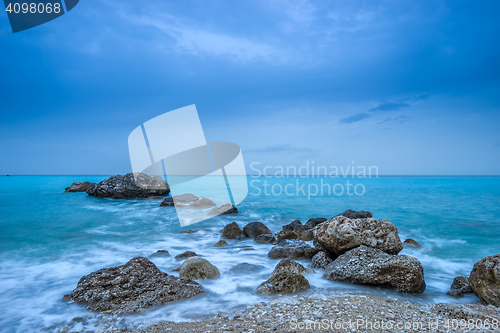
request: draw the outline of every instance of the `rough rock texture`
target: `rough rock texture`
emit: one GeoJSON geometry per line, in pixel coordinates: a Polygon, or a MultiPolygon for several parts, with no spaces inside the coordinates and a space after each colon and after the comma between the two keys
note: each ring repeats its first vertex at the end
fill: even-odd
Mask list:
{"type": "Polygon", "coordinates": [[[69,186],[65,188],[65,192],[85,192],[89,189],[95,186],[97,184],[90,182],[86,181],[84,182],[75,182],[73,183],[69,186]]]}
{"type": "Polygon", "coordinates": [[[406,293],[422,293],[425,289],[425,285],[423,268],[421,264],[416,258],[405,255],[390,255],[380,250],[362,245],[345,253],[336,259],[326,267],[323,277],[329,280],[344,282],[376,285],[394,288],[398,291],[406,293]]]}
{"type": "Polygon", "coordinates": [[[245,236],[243,232],[236,222],[231,222],[233,223],[228,224],[223,228],[222,233],[222,237],[228,239],[235,239],[240,240],[245,238],[245,236]]]}
{"type": "Polygon", "coordinates": [[[211,200],[207,198],[202,198],[198,200],[193,202],[189,205],[189,207],[196,208],[203,208],[216,207],[216,204],[211,200]]]}
{"type": "Polygon", "coordinates": [[[311,228],[313,228],[322,223],[328,220],[325,218],[312,218],[308,220],[308,221],[305,225],[311,228]]]}
{"type": "Polygon", "coordinates": [[[500,305],[500,254],[488,256],[475,263],[469,277],[469,282],[472,289],[479,298],[482,304],[487,305],[493,305],[499,307],[500,305]]]}
{"type": "Polygon", "coordinates": [[[286,232],[282,230],[276,234],[276,238],[278,242],[281,242],[282,240],[291,239],[299,239],[299,235],[293,231],[286,231],[286,232]]]}
{"type": "Polygon", "coordinates": [[[234,266],[228,271],[231,273],[245,273],[259,271],[265,268],[265,267],[260,265],[256,265],[244,262],[245,263],[241,263],[234,266]]]}
{"type": "Polygon", "coordinates": [[[311,226],[304,225],[298,220],[294,220],[289,224],[283,226],[281,231],[276,234],[276,238],[278,239],[278,242],[285,239],[298,239],[306,241],[310,241],[313,240],[313,235],[311,226]]]}
{"type": "Polygon", "coordinates": [[[168,197],[166,198],[160,203],[160,207],[169,206],[175,206],[174,202],[172,197],[168,197]]]}
{"type": "MultiPolygon", "coordinates": [[[[465,320],[468,324],[469,319],[474,323],[483,323],[488,322],[490,325],[490,329],[484,329],[480,332],[497,332],[500,327],[500,311],[498,309],[493,309],[490,307],[479,304],[463,304],[437,303],[432,308],[436,313],[450,316],[460,323],[461,320],[465,320]]],[[[459,329],[463,327],[459,327],[451,332],[466,331],[459,329]]],[[[478,325],[477,328],[485,327],[485,325],[478,325]]]]}
{"type": "Polygon", "coordinates": [[[289,259],[282,259],[276,266],[271,275],[272,276],[285,272],[301,274],[314,273],[314,271],[307,268],[293,260],[289,259]]]}
{"type": "Polygon", "coordinates": [[[202,286],[196,282],[186,278],[180,278],[172,276],[160,271],[151,261],[142,257],[136,257],[123,265],[99,270],[81,278],[77,286],[71,293],[64,296],[63,300],[84,304],[88,310],[101,312],[108,311],[114,314],[136,313],[147,308],[161,304],[174,302],[192,297],[204,291],[202,286]]]}
{"type": "Polygon", "coordinates": [[[243,231],[246,237],[252,238],[252,239],[258,236],[263,234],[267,234],[272,235],[272,233],[270,229],[265,225],[261,222],[251,222],[244,226],[243,231]]]}
{"type": "Polygon", "coordinates": [[[190,257],[197,256],[197,254],[195,252],[191,251],[187,251],[185,252],[180,254],[176,256],[175,257],[176,260],[183,260],[190,257]]]}
{"type": "Polygon", "coordinates": [[[230,204],[224,204],[224,205],[217,207],[213,208],[209,213],[209,215],[221,215],[234,214],[238,213],[238,209],[234,206],[230,204]]]}
{"type": "Polygon", "coordinates": [[[349,209],[342,213],[335,216],[335,217],[340,216],[344,216],[351,219],[368,218],[372,218],[372,214],[371,212],[360,210],[362,211],[356,211],[349,209]]]}
{"type": "Polygon", "coordinates": [[[407,246],[416,247],[418,248],[421,247],[421,244],[420,244],[416,241],[413,239],[407,239],[403,242],[403,246],[407,246]]]}
{"type": "Polygon", "coordinates": [[[180,267],[179,276],[188,278],[193,279],[212,279],[218,277],[220,274],[218,268],[207,260],[197,256],[193,256],[186,259],[180,267]]]}
{"type": "Polygon", "coordinates": [[[166,250],[159,250],[149,256],[150,258],[155,257],[166,257],[170,256],[169,252],[166,250]]]}
{"type": "Polygon", "coordinates": [[[397,254],[402,250],[403,246],[398,234],[398,230],[390,221],[386,220],[380,221],[372,218],[352,219],[342,216],[337,216],[328,221],[321,224],[314,228],[314,237],[324,249],[336,256],[340,255],[348,251],[361,245],[364,245],[379,249],[389,254],[397,254]]]}
{"type": "Polygon", "coordinates": [[[218,242],[214,244],[214,247],[222,247],[228,245],[228,243],[224,240],[219,240],[218,242]]]}
{"type": "MultiPolygon", "coordinates": [[[[310,255],[310,251],[314,251],[314,248],[305,242],[300,240],[283,240],[273,247],[267,255],[272,259],[286,258],[293,259],[298,259],[303,257],[307,257],[310,255]]],[[[310,257],[314,256],[314,254],[310,257]]]]}
{"type": "Polygon", "coordinates": [[[289,294],[308,289],[310,286],[308,281],[303,275],[295,273],[283,272],[278,274],[271,276],[271,278],[262,283],[255,291],[255,293],[260,294],[289,294]]]}
{"type": "Polygon", "coordinates": [[[325,251],[321,251],[312,257],[312,267],[314,268],[318,268],[323,269],[329,264],[333,261],[325,251]]]}
{"type": "Polygon", "coordinates": [[[447,294],[454,297],[461,297],[465,294],[474,293],[474,292],[471,288],[469,282],[469,278],[464,276],[459,276],[454,278],[453,282],[450,288],[450,290],[447,294]]]}
{"type": "Polygon", "coordinates": [[[133,198],[144,198],[153,196],[166,195],[170,193],[170,187],[160,176],[151,177],[142,173],[129,173],[124,176],[119,175],[108,178],[98,183],[93,187],[89,188],[86,193],[92,196],[99,197],[106,197],[118,199],[133,198]]]}
{"type": "Polygon", "coordinates": [[[254,240],[256,243],[263,244],[276,244],[277,242],[276,238],[274,236],[266,234],[262,234],[254,238],[254,240]]]}

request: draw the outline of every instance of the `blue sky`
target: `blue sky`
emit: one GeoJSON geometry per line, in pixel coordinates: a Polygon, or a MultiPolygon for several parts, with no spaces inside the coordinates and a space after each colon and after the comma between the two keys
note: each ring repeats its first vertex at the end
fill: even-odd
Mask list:
{"type": "Polygon", "coordinates": [[[127,144],[128,134],[140,124],[167,111],[195,103],[208,141],[229,141],[241,145],[246,164],[259,161],[263,165],[304,165],[308,159],[318,165],[377,165],[381,175],[500,175],[500,49],[500,3],[493,1],[476,2],[450,1],[349,1],[327,2],[299,0],[207,1],[105,1],[83,0],[69,13],[49,23],[12,35],[6,13],[0,13],[0,156],[0,174],[113,174],[131,172],[127,144]]]}

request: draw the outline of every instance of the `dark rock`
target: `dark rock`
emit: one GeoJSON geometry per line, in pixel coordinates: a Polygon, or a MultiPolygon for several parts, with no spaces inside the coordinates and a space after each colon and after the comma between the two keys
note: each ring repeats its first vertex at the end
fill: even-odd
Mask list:
{"type": "Polygon", "coordinates": [[[323,269],[329,264],[333,261],[325,251],[321,251],[312,257],[312,267],[315,268],[319,268],[323,269]]]}
{"type": "Polygon", "coordinates": [[[235,239],[240,240],[245,238],[245,235],[236,222],[232,222],[232,223],[226,225],[223,229],[222,233],[222,237],[228,239],[235,239]]]}
{"type": "Polygon", "coordinates": [[[264,266],[251,264],[245,262],[236,265],[229,270],[230,273],[246,273],[259,271],[265,268],[264,266]]]}
{"type": "Polygon", "coordinates": [[[295,273],[283,272],[276,275],[271,276],[271,278],[261,284],[255,291],[255,293],[260,294],[290,294],[298,292],[310,288],[309,282],[303,275],[295,273]]]}
{"type": "Polygon", "coordinates": [[[469,282],[469,278],[464,276],[457,276],[459,277],[455,277],[449,291],[447,294],[454,297],[461,297],[465,294],[474,293],[474,292],[471,288],[469,282]]]}
{"type": "Polygon", "coordinates": [[[183,230],[178,233],[182,234],[189,234],[198,232],[200,230],[194,230],[191,229],[187,230],[183,230]]]}
{"type": "Polygon", "coordinates": [[[150,258],[155,257],[166,257],[170,256],[169,252],[166,250],[159,250],[149,256],[150,258]]]}
{"type": "Polygon", "coordinates": [[[283,226],[281,231],[276,234],[276,238],[278,239],[278,242],[285,239],[298,239],[306,241],[311,241],[314,237],[313,238],[312,228],[301,223],[300,220],[294,220],[289,224],[283,226]]]}
{"type": "Polygon", "coordinates": [[[266,234],[262,234],[254,238],[254,240],[256,243],[263,244],[276,244],[277,242],[276,238],[274,236],[266,234]]]}
{"type": "Polygon", "coordinates": [[[190,251],[186,251],[186,252],[180,254],[175,257],[176,260],[183,260],[190,257],[196,256],[198,255],[194,252],[190,251]]]}
{"type": "Polygon", "coordinates": [[[270,229],[261,222],[251,222],[246,225],[243,229],[243,231],[246,237],[252,238],[252,239],[258,236],[263,234],[267,234],[272,235],[272,233],[270,229]]]}
{"type": "Polygon", "coordinates": [[[144,199],[146,200],[163,200],[166,198],[163,196],[154,196],[150,197],[144,199]]]}
{"type": "Polygon", "coordinates": [[[160,203],[160,207],[169,206],[175,206],[174,202],[172,197],[168,197],[166,198],[160,203]]]}
{"type": "Polygon", "coordinates": [[[290,259],[285,258],[287,259],[282,259],[276,266],[272,273],[271,274],[272,276],[285,272],[301,274],[314,273],[314,271],[306,268],[302,265],[290,259]]]}
{"type": "Polygon", "coordinates": [[[328,220],[325,218],[312,218],[308,220],[308,221],[305,225],[311,228],[313,228],[322,223],[328,220]]]}
{"type": "Polygon", "coordinates": [[[189,205],[189,207],[194,208],[203,208],[216,207],[216,204],[211,200],[207,198],[202,198],[198,200],[193,202],[189,205]]]}
{"type": "Polygon", "coordinates": [[[319,225],[314,228],[314,237],[323,248],[333,255],[337,256],[361,245],[365,245],[375,248],[380,249],[389,254],[397,254],[402,250],[403,246],[398,234],[398,230],[390,221],[386,220],[380,221],[372,218],[352,219],[342,216],[338,216],[319,225]]]}
{"type": "Polygon", "coordinates": [[[65,192],[85,192],[89,189],[95,186],[97,184],[90,182],[86,181],[84,182],[75,182],[73,183],[69,186],[65,188],[65,192]]]}
{"type": "Polygon", "coordinates": [[[289,239],[299,239],[299,235],[293,231],[286,231],[286,232],[282,230],[276,234],[276,238],[278,242],[281,242],[282,240],[289,239]]]}
{"type": "Polygon", "coordinates": [[[234,214],[238,213],[238,209],[234,206],[230,204],[225,204],[221,206],[213,208],[209,213],[209,215],[221,215],[234,214]]]}
{"type": "Polygon", "coordinates": [[[421,246],[421,244],[420,244],[416,241],[412,239],[407,239],[403,242],[403,246],[408,246],[420,248],[421,246]]]}
{"type": "Polygon", "coordinates": [[[349,209],[342,213],[335,216],[335,217],[340,216],[344,216],[351,219],[370,218],[372,218],[372,213],[367,211],[356,211],[349,209]]]}
{"type": "Polygon", "coordinates": [[[400,292],[409,293],[422,293],[425,289],[425,285],[423,269],[422,265],[416,258],[405,255],[390,255],[381,250],[362,245],[340,256],[326,267],[323,277],[329,280],[352,283],[366,284],[383,286],[393,288],[400,292]]]}
{"type": "Polygon", "coordinates": [[[180,265],[179,267],[172,269],[172,271],[179,272],[181,267],[180,265]]]}
{"type": "Polygon", "coordinates": [[[304,255],[307,259],[311,259],[318,253],[322,250],[322,249],[314,247],[304,248],[304,255]]]}
{"type": "Polygon", "coordinates": [[[212,279],[218,277],[220,274],[218,268],[207,260],[197,256],[193,256],[186,259],[180,267],[179,276],[188,278],[193,279],[212,279]]]}
{"type": "Polygon", "coordinates": [[[214,247],[222,247],[228,245],[228,243],[224,240],[219,240],[218,242],[214,244],[214,247]]]}
{"type": "Polygon", "coordinates": [[[472,289],[476,294],[483,305],[493,305],[499,308],[500,304],[500,254],[496,255],[488,256],[476,262],[469,276],[469,282],[472,289]]]}
{"type": "Polygon", "coordinates": [[[175,302],[192,297],[204,291],[202,286],[196,282],[186,278],[180,278],[161,272],[148,258],[136,257],[123,265],[99,270],[81,278],[77,286],[71,293],[64,296],[63,300],[85,305],[88,310],[101,312],[105,311],[114,314],[121,314],[136,313],[148,308],[161,304],[175,302]]]}
{"type": "Polygon", "coordinates": [[[170,192],[170,188],[163,178],[159,176],[151,177],[142,173],[129,173],[124,176],[119,175],[111,177],[100,182],[86,191],[87,194],[97,197],[105,197],[118,199],[139,198],[144,198],[154,196],[166,195],[170,192]]]}
{"type": "Polygon", "coordinates": [[[191,193],[184,193],[186,194],[177,195],[172,197],[173,201],[177,204],[188,204],[193,203],[199,200],[199,198],[191,193]]]}
{"type": "Polygon", "coordinates": [[[306,257],[306,251],[310,256],[309,252],[315,249],[305,242],[300,240],[283,240],[273,247],[267,255],[272,259],[278,259],[282,258],[297,259],[304,257],[306,257]]]}

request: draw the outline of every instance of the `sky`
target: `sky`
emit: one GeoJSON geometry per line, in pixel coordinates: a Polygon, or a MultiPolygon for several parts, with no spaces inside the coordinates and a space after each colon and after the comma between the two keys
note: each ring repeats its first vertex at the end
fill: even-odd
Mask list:
{"type": "Polygon", "coordinates": [[[240,145],[248,172],[251,163],[261,166],[301,166],[310,163],[327,166],[377,166],[380,175],[500,175],[500,3],[496,1],[312,1],[305,0],[177,1],[82,0],[71,12],[43,25],[13,35],[6,13],[0,12],[0,174],[21,175],[111,175],[131,172],[127,137],[137,126],[163,113],[192,104],[196,105],[207,141],[227,141],[240,145]]]}

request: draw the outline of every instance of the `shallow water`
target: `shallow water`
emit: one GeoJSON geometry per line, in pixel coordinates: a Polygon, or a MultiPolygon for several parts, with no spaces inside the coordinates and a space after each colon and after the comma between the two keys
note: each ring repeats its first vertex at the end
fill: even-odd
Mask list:
{"type": "MultiPolygon", "coordinates": [[[[403,295],[387,290],[332,282],[322,279],[320,270],[307,276],[312,288],[305,293],[337,293],[355,291],[406,298],[419,302],[457,302],[446,294],[453,279],[456,275],[468,275],[474,263],[485,256],[500,253],[500,177],[383,177],[367,179],[295,178],[249,178],[249,196],[238,207],[240,215],[220,216],[183,228],[179,226],[174,207],[159,207],[160,200],[118,200],[94,198],[82,193],[63,193],[65,187],[75,181],[101,181],[106,176],[0,176],[0,309],[0,331],[5,332],[37,331],[44,327],[66,323],[77,317],[91,314],[80,305],[62,303],[62,296],[74,288],[80,277],[101,268],[122,264],[136,256],[147,256],[160,249],[168,250],[172,256],[150,258],[162,271],[175,275],[171,270],[181,265],[173,256],[191,249],[219,267],[222,275],[217,279],[200,282],[207,292],[191,299],[151,309],[139,315],[127,316],[124,325],[140,322],[151,323],[161,320],[191,320],[241,308],[247,304],[271,300],[271,296],[256,295],[251,292],[267,278],[277,262],[266,257],[271,245],[258,245],[251,240],[229,242],[230,246],[223,248],[212,248],[220,237],[219,231],[225,224],[235,221],[242,227],[248,222],[262,221],[274,232],[296,218],[304,223],[311,217],[331,217],[347,209],[368,210],[378,219],[386,218],[398,227],[401,239],[413,238],[424,246],[419,249],[405,248],[401,253],[416,256],[424,266],[427,289],[421,296],[403,295]],[[345,184],[348,179],[353,184],[363,184],[365,191],[363,196],[327,194],[308,196],[307,189],[324,184],[345,184]],[[242,262],[263,265],[262,271],[231,275],[228,269],[242,262]],[[288,184],[291,194],[271,195],[272,185],[276,194],[288,184]],[[305,186],[305,193],[296,192],[296,181],[305,186]],[[179,234],[180,230],[201,229],[197,233],[179,234]],[[264,191],[264,181],[268,182],[268,196],[264,191]]],[[[458,301],[477,302],[477,297],[470,295],[458,301]]],[[[310,261],[299,261],[310,268],[310,261]]]]}

